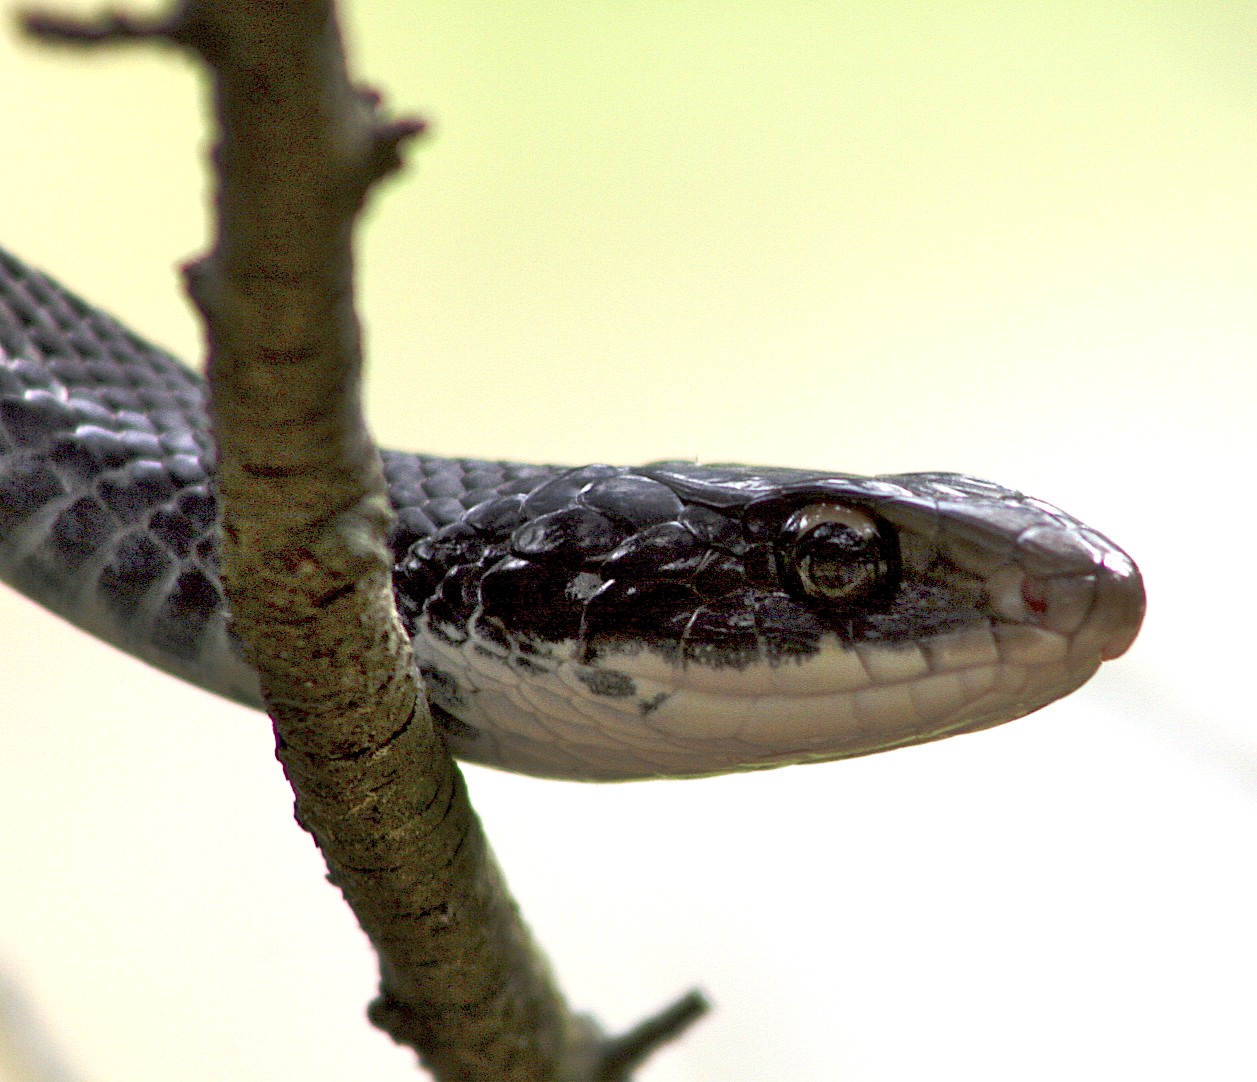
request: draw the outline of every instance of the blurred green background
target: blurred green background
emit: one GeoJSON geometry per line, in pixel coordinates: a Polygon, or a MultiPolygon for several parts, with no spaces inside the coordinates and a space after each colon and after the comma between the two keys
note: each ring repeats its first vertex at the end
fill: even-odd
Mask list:
{"type": "MultiPolygon", "coordinates": [[[[787,1078],[829,1080],[1252,1079],[1257,735],[1249,692],[1257,270],[1257,9],[1232,3],[356,3],[343,10],[358,70],[400,110],[427,115],[434,131],[370,205],[359,248],[373,424],[382,443],[415,449],[576,463],[696,457],[874,472],[954,468],[1022,487],[1086,519],[1129,549],[1146,573],[1151,609],[1141,642],[1074,699],[1000,731],[872,759],[714,781],[598,788],[532,782],[473,769],[473,794],[524,906],[577,1003],[623,1025],[694,981],[705,985],[720,1012],[641,1073],[644,1081],[787,1078]]],[[[264,721],[123,660],[6,592],[0,602],[5,707],[0,713],[0,964],[66,1056],[92,1079],[414,1078],[409,1061],[362,1021],[372,964],[289,812],[264,721]]],[[[0,42],[0,242],[191,360],[200,338],[172,269],[206,238],[202,93],[189,65],[170,52],[130,49],[90,56],[23,45],[7,27],[0,42]]]]}

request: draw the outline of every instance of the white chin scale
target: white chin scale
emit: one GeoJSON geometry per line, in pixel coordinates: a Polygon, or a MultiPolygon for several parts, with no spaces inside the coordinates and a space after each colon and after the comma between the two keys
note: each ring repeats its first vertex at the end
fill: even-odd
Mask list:
{"type": "Polygon", "coordinates": [[[1100,664],[1093,636],[1065,635],[1031,625],[979,625],[904,644],[866,642],[851,647],[828,635],[817,652],[803,660],[763,661],[741,668],[676,663],[647,648],[605,654],[591,664],[579,661],[579,645],[568,640],[525,655],[471,636],[458,647],[421,631],[412,642],[435,703],[467,726],[448,736],[451,751],[461,759],[537,776],[588,781],[694,776],[856,756],[995,725],[1034,710],[1082,684],[1100,664]]]}

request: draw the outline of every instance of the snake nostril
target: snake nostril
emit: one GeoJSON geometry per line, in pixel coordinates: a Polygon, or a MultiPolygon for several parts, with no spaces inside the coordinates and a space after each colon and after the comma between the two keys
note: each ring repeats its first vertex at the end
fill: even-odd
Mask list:
{"type": "Polygon", "coordinates": [[[1028,576],[1023,581],[1021,587],[1021,596],[1027,608],[1036,615],[1042,615],[1048,610],[1048,601],[1044,585],[1041,580],[1028,576]]]}

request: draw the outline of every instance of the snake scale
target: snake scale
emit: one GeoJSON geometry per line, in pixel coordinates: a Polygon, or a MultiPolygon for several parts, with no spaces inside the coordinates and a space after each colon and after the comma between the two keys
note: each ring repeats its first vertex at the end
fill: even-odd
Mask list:
{"type": "MultiPolygon", "coordinates": [[[[542,466],[382,451],[393,507],[394,593],[436,716],[453,753],[464,759],[532,775],[583,780],[694,776],[861,755],[985,728],[1022,716],[1074,690],[1132,643],[1145,611],[1142,581],[1132,560],[1105,537],[1049,504],[995,484],[947,472],[864,477],[826,471],[662,462],[634,468],[542,466]]],[[[124,651],[217,694],[260,708],[259,685],[234,640],[217,568],[214,456],[201,377],[47,277],[0,250],[0,578],[38,603],[124,651]]]]}

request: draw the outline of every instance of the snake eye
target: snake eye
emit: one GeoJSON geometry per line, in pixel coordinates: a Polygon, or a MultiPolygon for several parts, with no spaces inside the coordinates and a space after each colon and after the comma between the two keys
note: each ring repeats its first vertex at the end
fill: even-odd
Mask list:
{"type": "Polygon", "coordinates": [[[895,589],[899,564],[897,544],[892,533],[863,511],[831,503],[815,503],[796,510],[785,522],[779,536],[777,554],[779,571],[789,591],[801,599],[843,609],[868,606],[883,600],[895,589]]]}

